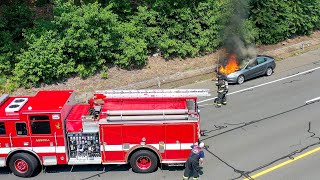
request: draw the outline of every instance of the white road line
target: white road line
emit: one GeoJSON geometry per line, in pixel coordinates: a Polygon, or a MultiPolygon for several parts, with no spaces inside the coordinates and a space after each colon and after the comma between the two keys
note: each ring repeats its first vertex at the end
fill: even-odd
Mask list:
{"type": "MultiPolygon", "coordinates": [[[[299,73],[292,75],[276,80],[265,83],[251,87],[247,88],[237,91],[230,93],[226,94],[229,95],[230,95],[242,92],[263,86],[273,83],[281,81],[287,79],[297,76],[309,73],[310,72],[320,69],[320,67],[316,67],[318,68],[315,68],[299,73]]],[[[214,99],[218,97],[215,97],[211,98],[197,102],[200,103],[201,103],[209,101],[214,99]]]]}
{"type": "Polygon", "coordinates": [[[320,101],[320,97],[319,97],[312,99],[305,102],[305,104],[310,104],[315,102],[320,101]]]}

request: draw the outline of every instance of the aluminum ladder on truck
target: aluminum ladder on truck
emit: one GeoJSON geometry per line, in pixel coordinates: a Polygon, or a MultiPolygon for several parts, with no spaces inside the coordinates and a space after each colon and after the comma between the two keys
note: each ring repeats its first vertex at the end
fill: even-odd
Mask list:
{"type": "Polygon", "coordinates": [[[131,98],[144,97],[189,97],[206,96],[210,96],[209,89],[146,89],[144,90],[100,90],[95,92],[98,94],[102,94],[106,96],[108,98],[128,98],[133,97],[131,98]]]}
{"type": "MultiPolygon", "coordinates": [[[[135,110],[132,109],[128,110],[109,110],[101,113],[107,114],[106,121],[150,121],[173,120],[191,120],[195,118],[189,115],[189,109],[195,109],[195,105],[196,105],[194,101],[187,101],[187,106],[192,106],[191,108],[181,109],[157,109],[135,110]]],[[[210,96],[209,89],[146,89],[144,90],[106,90],[96,91],[96,94],[100,94],[105,95],[107,99],[136,98],[168,98],[191,97],[206,96],[210,96]]]]}

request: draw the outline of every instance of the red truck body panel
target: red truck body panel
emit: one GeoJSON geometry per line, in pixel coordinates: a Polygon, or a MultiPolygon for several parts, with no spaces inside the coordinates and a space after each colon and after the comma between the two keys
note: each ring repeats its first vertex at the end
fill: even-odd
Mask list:
{"type": "Polygon", "coordinates": [[[60,91],[40,91],[34,96],[16,96],[10,97],[5,95],[0,98],[0,167],[5,166],[13,153],[25,151],[34,155],[44,165],[69,164],[119,164],[128,163],[132,154],[139,149],[146,149],[155,153],[161,163],[180,163],[186,161],[190,151],[190,146],[198,142],[200,129],[199,125],[200,117],[196,108],[196,97],[150,97],[110,98],[101,94],[95,94],[88,104],[75,104],[74,92],[70,90],[60,91]]]}

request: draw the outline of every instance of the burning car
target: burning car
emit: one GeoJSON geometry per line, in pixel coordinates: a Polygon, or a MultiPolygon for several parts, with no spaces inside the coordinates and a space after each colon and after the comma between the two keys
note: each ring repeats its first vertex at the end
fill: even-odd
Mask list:
{"type": "Polygon", "coordinates": [[[228,82],[233,83],[242,84],[246,80],[254,78],[260,76],[264,75],[268,76],[272,75],[276,66],[274,58],[269,56],[263,55],[257,55],[256,58],[245,60],[244,59],[240,65],[237,64],[236,56],[229,58],[228,63],[225,67],[221,66],[220,65],[219,72],[220,73],[225,74],[228,81],[228,82]]]}

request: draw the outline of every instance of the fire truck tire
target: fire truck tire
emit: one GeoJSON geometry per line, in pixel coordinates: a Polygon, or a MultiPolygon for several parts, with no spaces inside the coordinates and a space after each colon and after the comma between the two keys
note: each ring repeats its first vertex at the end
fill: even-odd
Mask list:
{"type": "Polygon", "coordinates": [[[18,154],[14,154],[9,161],[9,167],[13,174],[19,177],[31,177],[35,172],[39,164],[36,158],[33,156],[29,154],[25,153],[16,153],[18,154]]]}
{"type": "Polygon", "coordinates": [[[158,160],[156,155],[152,152],[148,150],[139,150],[132,155],[130,159],[130,164],[132,168],[133,171],[139,173],[150,173],[155,171],[155,170],[158,166],[158,160]]]}

